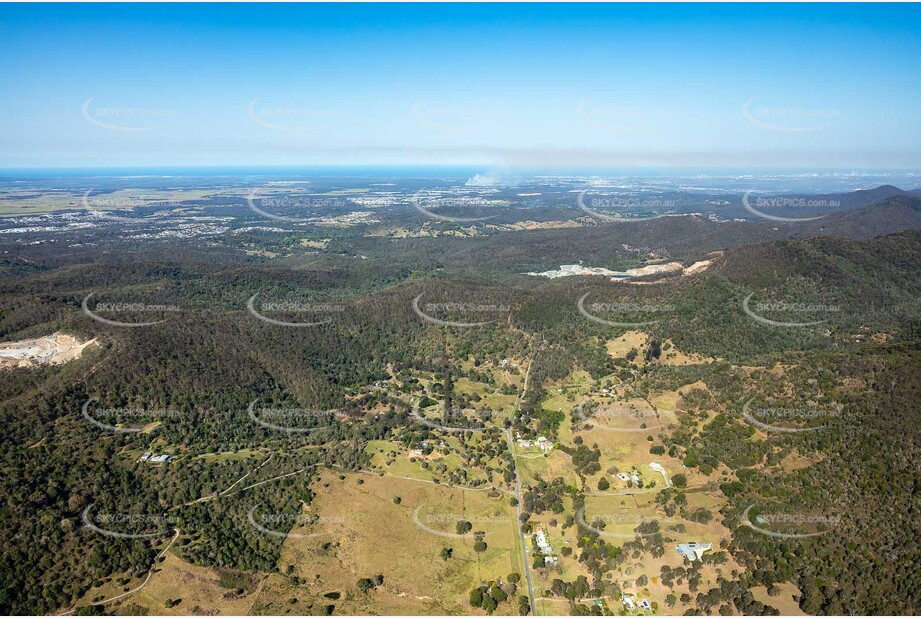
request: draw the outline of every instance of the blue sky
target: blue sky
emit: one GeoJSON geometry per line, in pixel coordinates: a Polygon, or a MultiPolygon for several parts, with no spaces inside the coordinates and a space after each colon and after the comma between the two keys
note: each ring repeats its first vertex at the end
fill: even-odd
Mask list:
{"type": "Polygon", "coordinates": [[[849,168],[921,168],[921,8],[917,5],[581,5],[573,4],[243,5],[4,5],[0,5],[0,57],[4,58],[0,98],[0,167],[426,164],[478,164],[502,169],[654,166],[849,168]]]}

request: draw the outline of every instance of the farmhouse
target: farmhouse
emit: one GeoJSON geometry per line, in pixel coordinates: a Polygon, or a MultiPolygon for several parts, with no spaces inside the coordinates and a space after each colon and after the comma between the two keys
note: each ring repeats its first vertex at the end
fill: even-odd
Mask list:
{"type": "Polygon", "coordinates": [[[517,439],[517,443],[520,448],[528,448],[535,446],[543,452],[548,454],[553,448],[553,443],[545,437],[541,436],[533,441],[520,438],[517,439]]]}
{"type": "Polygon", "coordinates": [[[666,486],[672,486],[667,473],[666,469],[662,465],[657,462],[652,462],[648,465],[651,469],[661,474],[665,482],[666,486]]]}
{"type": "Polygon", "coordinates": [[[628,610],[636,610],[636,597],[631,594],[623,594],[621,600],[624,607],[628,610]]]}
{"type": "Polygon", "coordinates": [[[676,548],[676,552],[691,561],[694,561],[702,558],[703,554],[711,549],[712,545],[709,543],[701,543],[692,542],[684,544],[679,544],[676,548]]]}
{"type": "Polygon", "coordinates": [[[535,535],[537,544],[542,553],[548,556],[554,554],[548,540],[542,528],[539,528],[535,535]]]}
{"type": "Polygon", "coordinates": [[[170,455],[155,455],[150,452],[146,452],[138,458],[138,462],[155,463],[169,463],[177,459],[176,456],[170,455]]]}

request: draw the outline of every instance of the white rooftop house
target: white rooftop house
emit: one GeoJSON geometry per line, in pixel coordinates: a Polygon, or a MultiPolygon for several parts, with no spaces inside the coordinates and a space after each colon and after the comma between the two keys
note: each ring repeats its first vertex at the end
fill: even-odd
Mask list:
{"type": "Polygon", "coordinates": [[[139,462],[156,463],[168,463],[176,459],[176,457],[172,455],[155,455],[150,452],[145,452],[138,460],[139,462]]]}
{"type": "Polygon", "coordinates": [[[517,441],[518,446],[522,448],[530,448],[531,446],[535,446],[544,452],[550,452],[553,448],[553,442],[542,436],[533,441],[519,438],[517,441]]]}
{"type": "Polygon", "coordinates": [[[623,594],[621,600],[624,607],[629,610],[636,610],[636,599],[634,595],[630,594],[623,594]]]}
{"type": "Polygon", "coordinates": [[[712,544],[708,543],[702,543],[690,542],[692,543],[680,544],[676,547],[676,552],[691,561],[693,561],[701,559],[704,553],[712,548],[712,544]]]}
{"type": "Polygon", "coordinates": [[[671,487],[671,482],[668,476],[666,469],[662,465],[657,462],[652,462],[648,465],[651,469],[661,474],[664,480],[667,487],[671,487]]]}
{"type": "Polygon", "coordinates": [[[542,528],[539,528],[535,534],[537,544],[542,553],[548,556],[554,554],[548,540],[542,528]]]}
{"type": "Polygon", "coordinates": [[[617,478],[625,482],[631,481],[635,484],[638,484],[640,482],[640,478],[638,472],[634,470],[629,473],[618,473],[617,478]]]}

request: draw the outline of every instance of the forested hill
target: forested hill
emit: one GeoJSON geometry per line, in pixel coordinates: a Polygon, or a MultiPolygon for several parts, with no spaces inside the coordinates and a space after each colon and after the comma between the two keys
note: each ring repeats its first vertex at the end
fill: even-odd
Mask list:
{"type": "MultiPolygon", "coordinates": [[[[840,442],[872,459],[872,482],[853,492],[862,471],[851,468],[836,487],[869,501],[868,488],[886,489],[886,471],[918,460],[914,394],[905,384],[918,374],[914,349],[921,334],[921,236],[918,199],[899,195],[869,208],[796,225],[742,222],[719,223],[696,217],[669,217],[653,221],[569,229],[501,233],[482,238],[348,239],[348,251],[274,261],[235,253],[217,243],[193,247],[181,240],[112,244],[105,254],[96,248],[18,247],[0,266],[9,270],[0,280],[0,333],[6,341],[63,331],[99,341],[79,359],[67,364],[5,370],[0,381],[0,494],[7,499],[0,513],[0,609],[17,613],[48,612],[68,606],[98,579],[125,572],[146,573],[156,552],[148,543],[115,544],[80,527],[84,508],[97,503],[111,512],[132,507],[142,514],[181,513],[186,560],[266,572],[274,567],[280,544],[257,534],[244,517],[253,502],[188,504],[227,487],[254,463],[230,459],[211,466],[207,455],[250,450],[276,454],[269,469],[280,476],[321,463],[358,469],[367,464],[366,445],[414,426],[404,406],[373,388],[402,370],[442,375],[472,356],[494,362],[528,357],[535,339],[544,347],[522,410],[540,420],[542,382],[582,369],[597,378],[620,370],[625,379],[672,378],[679,369],[616,367],[604,344],[627,330],[587,320],[577,309],[578,299],[589,292],[593,301],[675,307],[646,328],[652,338],[715,360],[685,369],[707,378],[726,410],[750,385],[738,371],[738,366],[798,365],[810,372],[795,388],[829,384],[838,373],[874,392],[847,401],[870,401],[879,409],[859,409],[861,426],[845,426],[840,442]],[[535,265],[615,260],[635,262],[650,247],[678,256],[725,249],[705,272],[637,284],[593,276],[552,280],[519,275],[535,265]],[[337,410],[341,413],[320,431],[288,440],[252,423],[245,410],[254,399],[273,404],[337,410]],[[303,300],[344,305],[318,328],[281,328],[260,320],[246,309],[254,294],[268,301],[303,300]],[[177,305],[180,309],[153,328],[119,328],[96,321],[80,309],[90,292],[102,301],[177,305]],[[152,435],[101,432],[80,414],[87,401],[101,407],[175,410],[152,435]],[[412,307],[419,295],[428,303],[488,303],[509,307],[480,330],[445,327],[423,320],[412,307]],[[140,453],[164,447],[181,457],[177,465],[154,470],[138,461],[140,453]],[[810,328],[777,328],[751,317],[741,303],[752,297],[752,310],[771,320],[814,323],[810,328]],[[904,423],[896,448],[883,450],[885,432],[897,432],[904,423]],[[875,238],[863,238],[890,227],[914,228],[875,238]],[[784,314],[784,304],[808,309],[784,314]],[[873,443],[860,442],[867,431],[875,432],[873,443]]],[[[789,555],[773,566],[781,578],[806,565],[819,575],[799,582],[808,591],[809,607],[837,608],[840,595],[819,580],[825,577],[852,584],[848,569],[860,562],[856,536],[829,537],[829,544],[812,556],[789,555]]],[[[919,555],[908,527],[886,529],[887,551],[874,554],[874,591],[862,608],[880,608],[895,577],[887,554],[908,565],[919,555]]],[[[703,461],[722,461],[734,469],[741,466],[731,455],[755,450],[743,434],[731,454],[717,425],[679,445],[703,461]]],[[[252,497],[285,510],[305,497],[268,484],[252,497]]],[[[893,520],[913,514],[911,501],[885,498],[893,520]]],[[[758,567],[757,545],[746,544],[737,550],[758,567]]],[[[837,450],[824,472],[831,475],[849,453],[837,450]]],[[[917,487],[917,470],[905,469],[901,478],[917,487]]],[[[806,446],[814,450],[831,449],[826,442],[806,446]]],[[[904,608],[918,608],[906,592],[904,608]]],[[[835,386],[842,401],[851,395],[835,386]]],[[[748,484],[747,493],[767,486],[748,484]]]]}
{"type": "Polygon", "coordinates": [[[382,238],[357,238],[351,244],[355,251],[369,257],[388,258],[397,249],[403,262],[422,268],[432,264],[446,269],[515,272],[549,270],[563,264],[582,262],[587,265],[610,267],[632,265],[650,253],[673,259],[692,260],[714,251],[790,238],[807,238],[817,236],[839,236],[845,238],[870,238],[909,229],[921,228],[921,198],[905,194],[888,198],[869,207],[830,213],[817,220],[779,223],[748,215],[749,220],[719,222],[695,215],[661,217],[646,221],[595,224],[577,228],[501,232],[467,238],[454,237],[394,239],[382,238]]]}

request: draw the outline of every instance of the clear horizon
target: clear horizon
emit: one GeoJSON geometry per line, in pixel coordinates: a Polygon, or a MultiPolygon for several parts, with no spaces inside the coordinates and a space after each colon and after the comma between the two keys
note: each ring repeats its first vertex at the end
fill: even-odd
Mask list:
{"type": "Polygon", "coordinates": [[[921,96],[921,25],[921,8],[916,5],[670,5],[667,11],[654,5],[360,5],[233,5],[202,5],[3,5],[0,9],[0,49],[7,60],[7,78],[0,100],[0,169],[69,169],[242,168],[428,165],[478,167],[494,175],[513,175],[536,169],[571,170],[720,169],[921,170],[921,119],[914,109],[921,96]]]}

